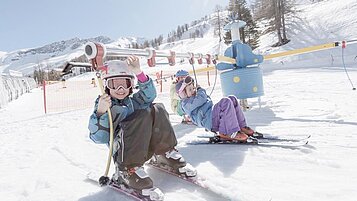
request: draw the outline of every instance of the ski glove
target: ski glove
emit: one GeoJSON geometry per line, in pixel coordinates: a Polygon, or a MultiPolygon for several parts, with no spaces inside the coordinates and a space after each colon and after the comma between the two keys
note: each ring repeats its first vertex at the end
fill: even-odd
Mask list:
{"type": "Polygon", "coordinates": [[[134,73],[136,74],[134,75],[139,75],[142,71],[140,67],[140,65],[139,58],[133,55],[132,55],[128,57],[126,61],[130,70],[134,73]]]}
{"type": "Polygon", "coordinates": [[[103,94],[99,99],[99,100],[96,113],[97,113],[98,118],[99,117],[105,113],[106,113],[108,109],[111,106],[112,102],[111,104],[111,99],[109,95],[107,94],[103,94]]]}

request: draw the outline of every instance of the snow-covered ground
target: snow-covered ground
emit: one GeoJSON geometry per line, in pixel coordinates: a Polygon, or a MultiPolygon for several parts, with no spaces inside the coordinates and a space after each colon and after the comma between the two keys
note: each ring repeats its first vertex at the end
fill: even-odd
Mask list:
{"type": "MultiPolygon", "coordinates": [[[[195,139],[195,135],[204,133],[203,129],[180,124],[180,117],[171,114],[172,123],[179,141],[178,149],[193,166],[197,168],[200,176],[205,178],[205,184],[233,200],[325,200],[356,200],[357,196],[355,188],[357,184],[357,122],[356,91],[352,91],[343,69],[319,68],[305,68],[270,72],[264,76],[266,95],[261,98],[261,109],[256,98],[249,101],[253,108],[245,113],[250,126],[260,131],[280,135],[293,135],[312,134],[311,140],[308,145],[295,149],[238,145],[189,145],[185,143],[195,139]]],[[[99,187],[85,179],[88,172],[103,173],[106,164],[107,150],[106,146],[93,144],[88,137],[87,124],[91,109],[56,114],[44,115],[42,105],[42,93],[39,88],[12,102],[4,109],[0,110],[0,152],[1,156],[0,169],[0,198],[7,201],[24,200],[28,201],[51,200],[55,201],[66,200],[118,200],[125,199],[111,190],[99,187]]],[[[206,200],[179,181],[177,185],[169,183],[172,188],[166,187],[166,200],[206,200]]],[[[168,92],[162,92],[155,101],[162,102],[169,108],[168,92]]],[[[222,97],[219,81],[212,96],[215,102],[222,97]]],[[[357,85],[357,70],[350,71],[351,78],[357,85]]]]}

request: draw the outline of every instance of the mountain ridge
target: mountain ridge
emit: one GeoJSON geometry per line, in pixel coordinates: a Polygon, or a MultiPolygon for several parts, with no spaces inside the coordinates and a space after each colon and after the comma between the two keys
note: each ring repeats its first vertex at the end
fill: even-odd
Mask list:
{"type": "MultiPolygon", "coordinates": [[[[357,2],[354,0],[348,0],[342,1],[336,0],[322,1],[313,3],[307,0],[300,0],[297,9],[300,10],[294,18],[290,22],[288,28],[288,38],[292,40],[288,44],[278,47],[270,47],[277,41],[275,33],[270,33],[260,36],[259,47],[253,51],[263,55],[279,52],[337,41],[352,39],[357,38],[353,33],[357,33],[357,24],[355,22],[357,18],[357,2]]],[[[28,75],[33,73],[34,69],[41,67],[53,68],[62,65],[66,62],[83,55],[83,44],[88,41],[100,42],[110,46],[130,47],[132,42],[143,43],[146,38],[128,37],[122,37],[116,40],[103,36],[99,36],[91,39],[84,39],[74,38],[64,41],[55,42],[38,48],[32,48],[9,52],[0,52],[0,71],[6,72],[8,69],[20,71],[28,75]]],[[[169,49],[178,52],[217,53],[223,54],[225,46],[222,42],[219,46],[218,37],[214,35],[214,27],[213,22],[215,13],[212,13],[208,18],[203,17],[199,20],[195,20],[193,24],[185,31],[180,39],[176,41],[162,44],[158,47],[161,51],[169,49]],[[190,34],[194,33],[197,29],[202,32],[203,38],[189,38],[190,34]]],[[[284,68],[290,65],[296,65],[300,62],[311,63],[314,65],[341,65],[336,61],[341,61],[341,52],[339,48],[312,53],[274,59],[263,63],[264,66],[269,65],[275,68],[280,67],[284,68]],[[323,63],[317,62],[324,59],[323,63]]],[[[354,53],[357,45],[348,45],[345,52],[346,60],[346,64],[355,64],[357,55],[354,53]]]]}

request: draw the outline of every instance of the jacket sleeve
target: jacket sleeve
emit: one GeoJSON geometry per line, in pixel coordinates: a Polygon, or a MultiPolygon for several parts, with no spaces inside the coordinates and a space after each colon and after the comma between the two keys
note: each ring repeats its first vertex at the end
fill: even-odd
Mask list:
{"type": "Polygon", "coordinates": [[[181,106],[185,113],[189,115],[189,117],[192,112],[192,111],[206,103],[208,101],[208,97],[205,90],[201,88],[198,88],[197,91],[196,95],[186,99],[183,99],[181,102],[181,106]]]}
{"type": "Polygon", "coordinates": [[[104,144],[109,143],[109,122],[108,113],[106,113],[98,117],[96,112],[99,99],[98,97],[95,103],[94,111],[90,117],[89,122],[88,128],[90,132],[90,136],[89,134],[90,139],[94,141],[95,143],[104,144]]]}
{"type": "Polygon", "coordinates": [[[172,83],[170,87],[170,94],[171,104],[171,108],[174,113],[179,113],[179,107],[178,109],[180,99],[179,98],[176,92],[176,84],[174,83],[172,83]]]}
{"type": "Polygon", "coordinates": [[[133,99],[134,108],[137,109],[144,109],[149,107],[156,97],[157,96],[156,89],[151,78],[149,78],[149,80],[143,83],[142,84],[139,80],[138,84],[139,86],[139,91],[134,94],[133,95],[133,99]]]}
{"type": "MultiPolygon", "coordinates": [[[[109,125],[109,116],[107,112],[102,115],[99,118],[96,113],[99,100],[99,98],[98,97],[95,103],[94,111],[90,117],[89,122],[88,128],[90,132],[90,136],[89,134],[90,139],[96,143],[101,144],[105,144],[109,143],[110,133],[109,135],[110,130],[109,125]]],[[[121,105],[113,104],[110,109],[111,111],[113,123],[114,131],[116,130],[120,122],[127,117],[128,114],[130,109],[126,106],[125,105],[121,105]]],[[[114,101],[111,102],[114,103],[114,101]]]]}
{"type": "Polygon", "coordinates": [[[176,89],[176,83],[172,83],[170,87],[170,98],[176,100],[180,100],[180,99],[177,94],[176,89]]]}

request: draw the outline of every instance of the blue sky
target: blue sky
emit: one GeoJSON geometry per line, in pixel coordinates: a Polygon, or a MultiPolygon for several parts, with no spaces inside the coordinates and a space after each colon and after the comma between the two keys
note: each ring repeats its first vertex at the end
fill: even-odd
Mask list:
{"type": "Polygon", "coordinates": [[[83,38],[95,37],[101,35],[107,36],[116,39],[123,36],[134,36],[150,38],[156,37],[163,33],[165,37],[170,30],[176,29],[178,25],[183,25],[213,12],[216,5],[220,5],[224,7],[228,5],[228,0],[56,0],[0,0],[0,51],[5,51],[7,52],[24,48],[38,47],[50,43],[76,37],[83,38]]]}

